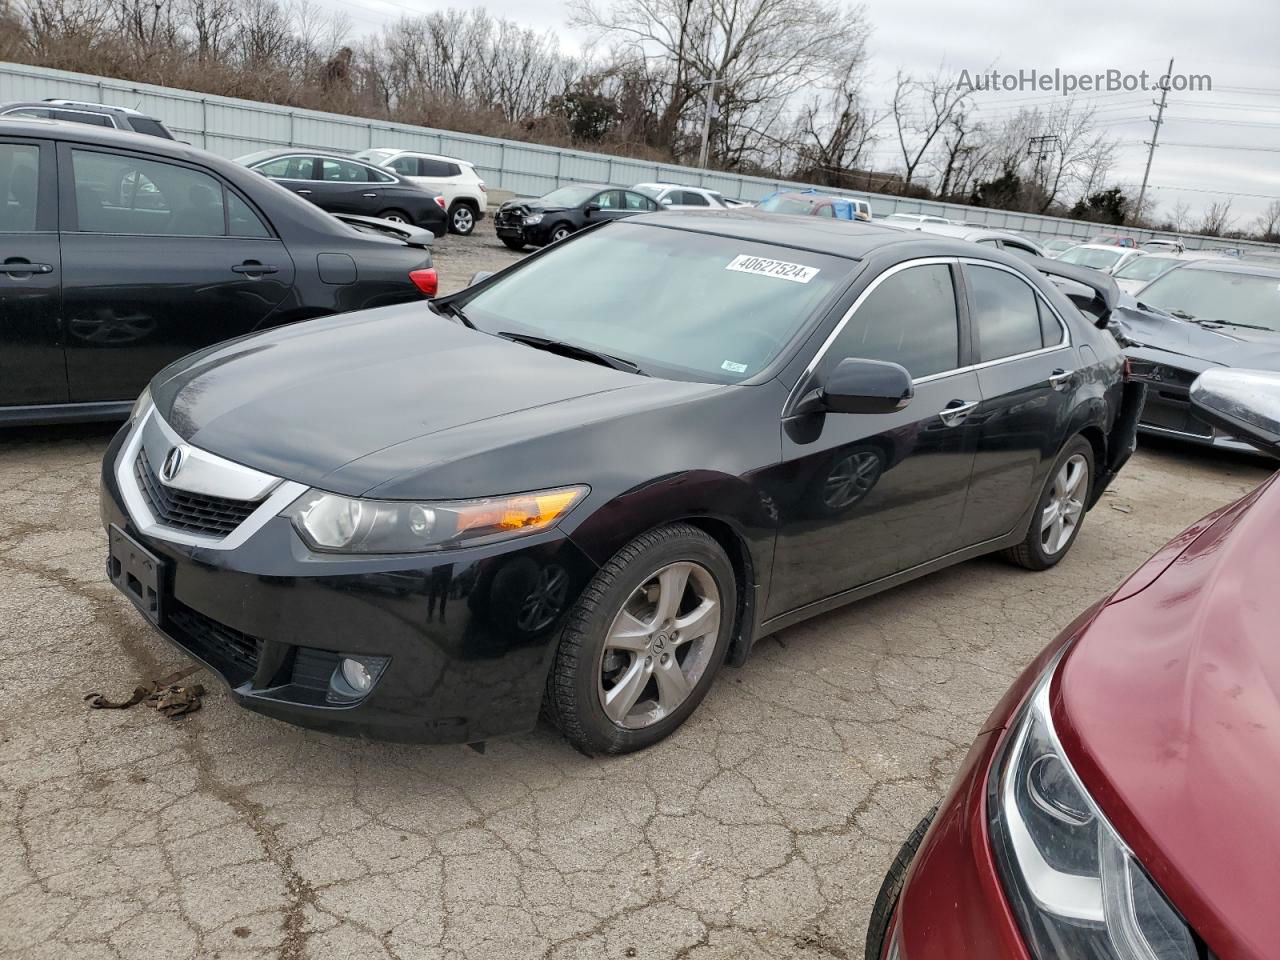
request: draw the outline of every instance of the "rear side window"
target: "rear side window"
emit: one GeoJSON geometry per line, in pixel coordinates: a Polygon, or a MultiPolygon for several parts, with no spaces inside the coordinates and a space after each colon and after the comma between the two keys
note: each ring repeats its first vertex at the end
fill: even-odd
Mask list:
{"type": "Polygon", "coordinates": [[[228,225],[229,235],[234,237],[253,238],[269,238],[271,234],[267,227],[249,205],[234,193],[227,191],[228,225]]]}
{"type": "Polygon", "coordinates": [[[675,202],[682,205],[693,206],[710,206],[709,201],[701,194],[691,191],[680,191],[677,195],[675,202]]]}
{"type": "Polygon", "coordinates": [[[0,232],[31,232],[35,230],[37,218],[39,150],[35,145],[0,143],[0,232]]]}
{"type": "Polygon", "coordinates": [[[832,365],[847,357],[901,363],[916,379],[956,368],[959,363],[959,333],[955,290],[950,269],[946,264],[925,264],[904,269],[888,276],[871,292],[850,318],[827,353],[826,362],[832,365]]]}
{"type": "Polygon", "coordinates": [[[367,182],[380,180],[372,169],[359,164],[326,158],[321,158],[320,163],[320,175],[319,179],[330,182],[367,182]]]}
{"type": "Polygon", "coordinates": [[[93,125],[110,128],[115,128],[115,123],[109,116],[81,111],[51,108],[49,112],[52,119],[93,125]]]}
{"type": "Polygon", "coordinates": [[[972,293],[974,321],[978,340],[978,359],[983,362],[1017,355],[1040,349],[1043,345],[1039,300],[1029,284],[1008,271],[982,266],[968,266],[965,272],[972,293]]]}
{"type": "Polygon", "coordinates": [[[144,117],[130,117],[129,122],[134,132],[166,139],[174,139],[168,131],[160,122],[144,117]]]}
{"type": "Polygon", "coordinates": [[[445,178],[460,175],[460,170],[456,164],[438,160],[423,158],[420,161],[422,176],[438,178],[445,178]]]}
{"type": "MultiPolygon", "coordinates": [[[[221,182],[209,175],[187,167],[135,157],[73,149],[72,160],[78,232],[157,236],[227,236],[226,192],[221,182]]],[[[264,229],[259,221],[257,229],[264,229]]]]}

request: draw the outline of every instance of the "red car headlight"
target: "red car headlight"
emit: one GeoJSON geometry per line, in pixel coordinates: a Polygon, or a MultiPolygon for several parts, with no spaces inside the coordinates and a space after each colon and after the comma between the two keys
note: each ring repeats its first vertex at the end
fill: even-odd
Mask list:
{"type": "Polygon", "coordinates": [[[1049,713],[1049,686],[1059,660],[1055,660],[1026,702],[988,784],[989,825],[1001,879],[1024,936],[1036,960],[1055,960],[1060,957],[1088,957],[1100,960],[1196,960],[1200,956],[1193,933],[1157,887],[1094,802],[1063,751],[1049,713]]]}

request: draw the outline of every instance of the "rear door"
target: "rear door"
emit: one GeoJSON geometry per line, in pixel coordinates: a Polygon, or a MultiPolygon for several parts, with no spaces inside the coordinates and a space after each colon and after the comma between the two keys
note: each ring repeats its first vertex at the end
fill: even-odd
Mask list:
{"type": "Polygon", "coordinates": [[[62,265],[57,227],[57,184],[56,153],[52,141],[5,137],[0,138],[0,405],[23,405],[67,402],[68,391],[60,329],[62,265]]]}
{"type": "Polygon", "coordinates": [[[318,158],[317,165],[318,178],[310,185],[314,195],[310,198],[328,212],[372,216],[384,209],[383,188],[396,183],[389,175],[382,174],[362,164],[330,158],[318,158]]]}
{"type": "Polygon", "coordinates": [[[253,205],[205,168],[135,152],[59,144],[67,379],[71,401],[116,401],[134,398],[159,369],[190,351],[257,329],[292,289],[295,270],[288,251],[253,205]]]}
{"type": "Polygon", "coordinates": [[[969,260],[963,264],[968,293],[974,353],[982,401],[969,419],[981,427],[970,492],[961,529],[964,545],[980,543],[1011,532],[1038,492],[1042,477],[1064,442],[1075,391],[1081,380],[1065,323],[1027,280],[1011,268],[985,261],[969,260]]]}

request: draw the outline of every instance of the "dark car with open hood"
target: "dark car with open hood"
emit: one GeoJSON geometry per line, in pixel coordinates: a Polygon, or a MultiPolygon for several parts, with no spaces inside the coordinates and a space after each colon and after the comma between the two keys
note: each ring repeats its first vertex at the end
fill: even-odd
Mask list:
{"type": "Polygon", "coordinates": [[[541,246],[564,239],[574,232],[595,224],[658,211],[663,209],[654,199],[636,190],[599,184],[574,184],[558,188],[539,198],[517,198],[503,203],[495,216],[495,229],[501,241],[510,249],[521,250],[528,246],[541,246]]]}
{"type": "Polygon", "coordinates": [[[1262,263],[1224,259],[1207,259],[1189,262],[1152,280],[1133,297],[1125,298],[1111,316],[1112,329],[1130,357],[1135,374],[1151,383],[1140,425],[1144,433],[1255,453],[1256,447],[1199,417],[1189,402],[1189,389],[1197,376],[1208,369],[1245,368],[1280,372],[1280,267],[1262,263]]]}
{"type": "Polygon", "coordinates": [[[358,312],[242,339],[189,356],[158,375],[103,459],[102,519],[109,532],[109,576],[161,633],[223,677],[242,706],[310,727],[416,741],[474,742],[531,728],[543,711],[583,752],[616,754],[655,743],[689,718],[724,662],[741,664],[755,640],[777,629],[971,557],[998,551],[1034,571],[1053,567],[1070,549],[1090,508],[1132,451],[1141,385],[1126,382],[1118,346],[1027,261],[950,238],[734,210],[717,214],[663,213],[591,228],[431,305],[358,312]]]}

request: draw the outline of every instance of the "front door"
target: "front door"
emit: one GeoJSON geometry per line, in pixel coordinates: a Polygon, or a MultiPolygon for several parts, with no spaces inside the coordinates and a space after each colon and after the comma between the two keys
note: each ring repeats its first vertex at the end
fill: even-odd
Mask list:
{"type": "Polygon", "coordinates": [[[382,188],[388,184],[379,182],[379,175],[369,167],[353,162],[321,157],[317,162],[318,177],[310,185],[313,192],[312,200],[323,209],[332,213],[373,216],[384,208],[382,188]]]}
{"type": "Polygon", "coordinates": [[[60,144],[64,280],[63,310],[71,401],[115,401],[132,399],[163,366],[189,352],[257,329],[291,291],[295,271],[287,250],[255,209],[207,169],[127,152],[60,144]]]}
{"type": "Polygon", "coordinates": [[[860,415],[827,413],[787,419],[783,422],[781,483],[776,486],[779,531],[767,617],[776,616],[942,556],[955,549],[978,437],[966,414],[979,400],[977,374],[960,368],[964,357],[953,264],[937,260],[891,267],[859,297],[860,301],[795,395],[801,395],[846,357],[896,362],[907,368],[915,381],[915,396],[906,408],[890,414],[860,415]]]}
{"type": "Polygon", "coordinates": [[[1045,472],[1063,444],[1076,387],[1083,381],[1063,322],[1026,279],[1004,265],[968,261],[964,266],[982,401],[970,419],[980,427],[980,439],[961,533],[966,546],[1009,534],[1039,494],[1045,472]]]}
{"type": "Polygon", "coordinates": [[[62,272],[57,223],[56,160],[52,142],[13,138],[0,138],[0,405],[25,405],[67,402],[68,390],[59,326],[62,272]]]}

